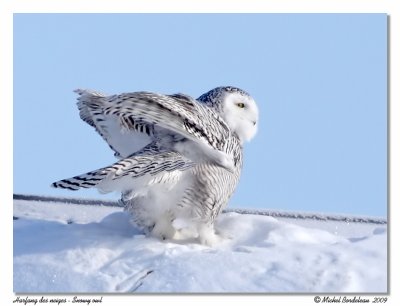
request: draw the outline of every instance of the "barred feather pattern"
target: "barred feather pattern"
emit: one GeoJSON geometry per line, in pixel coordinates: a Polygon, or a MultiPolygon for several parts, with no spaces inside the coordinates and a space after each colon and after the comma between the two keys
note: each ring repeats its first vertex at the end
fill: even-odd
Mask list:
{"type": "Polygon", "coordinates": [[[223,147],[224,141],[230,135],[230,131],[225,122],[214,112],[210,108],[196,102],[192,98],[182,95],[162,95],[145,92],[137,92],[118,95],[109,97],[103,105],[93,105],[102,109],[105,115],[113,115],[118,116],[125,122],[130,120],[133,116],[141,118],[145,122],[152,125],[159,125],[169,130],[187,137],[195,141],[201,141],[215,149],[219,150],[223,147]],[[208,122],[207,127],[202,122],[208,122]],[[212,129],[212,127],[218,127],[218,129],[212,129]]]}
{"type": "Polygon", "coordinates": [[[199,219],[207,223],[213,223],[221,211],[225,208],[239,181],[243,163],[242,149],[236,138],[231,139],[229,149],[233,151],[235,162],[235,170],[232,172],[212,163],[206,163],[197,165],[189,170],[192,174],[194,178],[192,186],[187,188],[178,206],[189,209],[192,215],[189,217],[199,219]]]}
{"type": "Polygon", "coordinates": [[[149,146],[149,147],[136,154],[131,157],[122,159],[111,165],[103,168],[70,178],[61,180],[53,183],[52,186],[56,188],[62,188],[72,190],[77,190],[81,188],[91,188],[98,185],[107,178],[108,180],[115,181],[127,177],[133,179],[147,175],[154,176],[164,172],[180,171],[184,171],[194,166],[194,163],[184,157],[180,154],[175,152],[154,152],[156,147],[149,146]],[[146,154],[139,154],[141,153],[148,153],[146,154]]]}

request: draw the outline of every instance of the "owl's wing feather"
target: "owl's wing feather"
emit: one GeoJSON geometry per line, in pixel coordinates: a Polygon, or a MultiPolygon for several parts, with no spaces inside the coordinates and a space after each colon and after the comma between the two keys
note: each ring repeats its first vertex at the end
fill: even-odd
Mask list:
{"type": "Polygon", "coordinates": [[[166,151],[158,153],[144,150],[140,153],[127,158],[122,159],[108,166],[80,175],[54,182],[51,186],[57,188],[76,190],[83,188],[90,188],[95,187],[104,192],[108,192],[117,190],[124,191],[124,189],[132,189],[135,185],[135,180],[141,185],[145,185],[151,179],[158,176],[163,180],[162,176],[166,173],[177,171],[183,171],[192,167],[195,164],[177,152],[166,151]],[[123,180],[126,180],[126,188],[123,180]]]}
{"type": "Polygon", "coordinates": [[[218,163],[224,166],[226,155],[223,151],[225,142],[230,135],[230,130],[223,119],[210,109],[192,98],[183,94],[169,95],[164,95],[146,92],[138,92],[107,96],[84,90],[76,90],[80,95],[78,104],[81,118],[96,129],[115,151],[124,157],[128,156],[133,153],[133,149],[138,150],[154,140],[154,130],[161,130],[182,136],[198,144],[205,154],[218,163]],[[145,138],[138,142],[137,138],[140,133],[145,138]],[[139,143],[138,147],[133,147],[133,143],[139,143]],[[126,148],[128,142],[132,147],[126,148]],[[118,140],[124,137],[123,141],[118,140]]]}
{"type": "Polygon", "coordinates": [[[112,98],[98,92],[78,89],[74,91],[79,94],[78,103],[77,103],[81,119],[96,129],[96,130],[108,144],[118,157],[125,158],[138,151],[150,143],[154,140],[154,128],[152,125],[140,120],[128,120],[122,119],[117,116],[105,114],[101,108],[97,107],[98,104],[104,103],[104,99],[110,103],[112,103],[112,98]]]}

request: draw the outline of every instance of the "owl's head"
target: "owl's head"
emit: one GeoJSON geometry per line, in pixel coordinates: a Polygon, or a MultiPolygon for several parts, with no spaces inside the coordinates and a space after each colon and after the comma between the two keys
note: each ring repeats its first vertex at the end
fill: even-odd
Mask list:
{"type": "Polygon", "coordinates": [[[247,92],[235,87],[225,86],[227,87],[218,87],[201,96],[198,100],[204,102],[211,107],[215,108],[220,115],[228,125],[232,132],[236,134],[242,143],[245,141],[250,141],[256,134],[258,126],[258,117],[259,115],[258,108],[254,100],[247,92]]]}

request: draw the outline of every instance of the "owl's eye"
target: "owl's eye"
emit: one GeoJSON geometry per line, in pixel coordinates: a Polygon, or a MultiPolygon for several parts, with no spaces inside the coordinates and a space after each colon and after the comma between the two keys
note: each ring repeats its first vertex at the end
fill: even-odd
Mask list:
{"type": "Polygon", "coordinates": [[[243,103],[237,103],[236,105],[240,108],[244,108],[245,106],[245,104],[243,103]]]}

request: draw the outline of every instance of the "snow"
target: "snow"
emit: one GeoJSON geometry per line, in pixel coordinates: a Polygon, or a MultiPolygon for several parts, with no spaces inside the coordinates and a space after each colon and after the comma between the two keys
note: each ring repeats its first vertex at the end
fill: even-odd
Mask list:
{"type": "Polygon", "coordinates": [[[144,292],[207,293],[216,292],[231,293],[235,292],[256,293],[315,293],[320,292],[385,293],[387,289],[387,225],[383,224],[283,218],[251,214],[225,213],[220,216],[216,227],[225,238],[221,244],[213,248],[207,247],[192,241],[161,241],[154,238],[146,237],[129,223],[129,218],[120,207],[114,207],[14,200],[14,291],[21,293],[60,293],[83,292],[88,293],[111,292],[144,292]]]}

